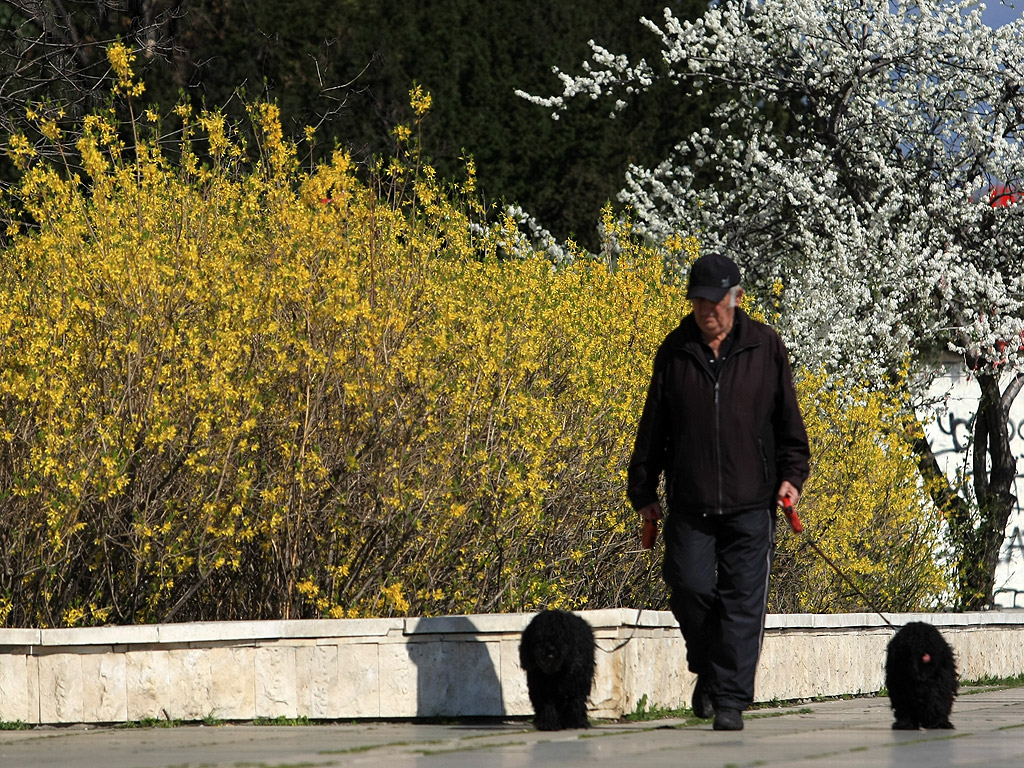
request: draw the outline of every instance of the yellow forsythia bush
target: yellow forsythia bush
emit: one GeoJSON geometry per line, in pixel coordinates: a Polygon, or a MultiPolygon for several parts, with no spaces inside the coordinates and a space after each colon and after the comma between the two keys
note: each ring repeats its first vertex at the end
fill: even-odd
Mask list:
{"type": "Polygon", "coordinates": [[[417,158],[380,167],[363,183],[344,152],[308,172],[299,171],[295,147],[284,141],[272,106],[254,107],[249,147],[214,114],[178,109],[186,128],[173,163],[156,137],[126,149],[111,117],[89,117],[77,148],[85,166],[81,175],[26,154],[22,181],[5,202],[9,221],[0,282],[0,331],[5,339],[0,366],[0,485],[5,513],[0,523],[0,606],[5,624],[50,626],[167,620],[459,613],[532,609],[546,603],[579,606],[635,602],[660,586],[649,555],[637,553],[636,520],[623,504],[623,473],[652,345],[674,321],[677,294],[661,288],[662,258],[622,239],[615,270],[586,258],[557,272],[544,257],[500,258],[515,239],[511,226],[475,226],[473,203],[455,205],[417,158]]]}
{"type": "MultiPolygon", "coordinates": [[[[82,168],[44,161],[23,136],[8,145],[23,174],[2,200],[7,227],[0,263],[0,608],[2,625],[67,626],[107,623],[525,611],[551,604],[571,607],[666,606],[656,553],[638,552],[638,522],[624,498],[625,470],[655,348],[685,310],[681,290],[663,279],[665,257],[685,262],[697,255],[694,239],[675,239],[659,250],[642,245],[608,215],[609,263],[582,257],[556,270],[546,257],[522,252],[512,221],[484,226],[470,171],[460,189],[447,188],[415,154],[358,173],[346,153],[301,171],[295,145],[285,141],[273,106],[257,105],[245,139],[215,113],[177,108],[184,131],[169,145],[152,113],[130,123],[131,143],[111,114],[87,117],[74,149],[82,168]]],[[[822,449],[805,506],[808,521],[828,519],[842,490],[904,489],[901,466],[858,480],[856,460],[831,466],[822,449]]],[[[840,591],[832,604],[816,603],[829,581],[806,551],[791,555],[784,605],[815,610],[844,607],[840,591]]],[[[919,570],[931,555],[931,529],[900,534],[920,499],[902,494],[890,528],[919,570]]],[[[848,426],[843,403],[820,403],[819,442],[845,428],[876,434],[886,413],[864,413],[848,426]]],[[[870,549],[867,535],[852,545],[881,580],[894,551],[870,549]]],[[[862,519],[846,515],[833,526],[871,533],[862,519]]],[[[130,71],[118,69],[120,95],[131,101],[130,71]]],[[[413,108],[421,116],[430,98],[414,91],[413,108]]],[[[935,592],[930,581],[909,599],[919,602],[935,592]]],[[[807,382],[803,397],[815,399],[814,381],[807,382]]]]}

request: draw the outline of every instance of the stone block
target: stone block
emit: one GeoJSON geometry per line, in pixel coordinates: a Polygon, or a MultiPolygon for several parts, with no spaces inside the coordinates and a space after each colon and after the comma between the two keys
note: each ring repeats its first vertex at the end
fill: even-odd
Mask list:
{"type": "Polygon", "coordinates": [[[158,625],[159,642],[163,644],[186,644],[220,642],[239,642],[252,643],[262,639],[276,639],[282,636],[284,621],[247,621],[229,622],[193,622],[158,625]]]}
{"type": "Polygon", "coordinates": [[[33,695],[29,671],[30,665],[34,670],[37,660],[28,656],[23,652],[16,654],[0,654],[0,720],[10,722],[37,723],[39,718],[38,697],[33,695]]]}
{"type": "Polygon", "coordinates": [[[29,707],[30,720],[25,722],[41,723],[39,704],[41,698],[40,694],[38,657],[30,655],[25,656],[27,671],[27,691],[29,707]]]}
{"type": "Polygon", "coordinates": [[[469,635],[518,634],[522,631],[535,614],[529,613],[517,613],[513,614],[491,614],[467,616],[445,616],[404,619],[404,630],[407,635],[469,635]]]}
{"type": "Polygon", "coordinates": [[[777,699],[782,700],[820,696],[831,696],[878,691],[883,682],[885,649],[892,632],[872,630],[856,633],[838,633],[826,636],[819,632],[774,634],[769,633],[766,637],[757,675],[757,698],[761,701],[777,699]]]}
{"type": "Polygon", "coordinates": [[[338,645],[308,645],[296,648],[296,676],[297,710],[299,715],[316,719],[336,718],[337,696],[340,680],[338,645]]]}
{"type": "Polygon", "coordinates": [[[331,693],[331,717],[344,718],[376,718],[385,716],[381,706],[381,675],[379,653],[380,646],[375,643],[347,643],[337,645],[337,665],[338,671],[337,684],[331,693]]]}
{"type": "Polygon", "coordinates": [[[417,698],[418,670],[411,657],[406,642],[381,643],[378,648],[380,680],[379,697],[381,716],[392,717],[416,717],[419,711],[417,698]]]}
{"type": "Polygon", "coordinates": [[[256,648],[254,657],[255,665],[255,697],[256,717],[265,718],[294,718],[298,716],[298,700],[296,670],[296,648],[288,645],[277,644],[256,648]]]}
{"type": "Polygon", "coordinates": [[[177,689],[181,682],[175,678],[170,652],[159,650],[153,651],[134,651],[126,654],[127,719],[131,721],[173,718],[172,712],[177,712],[177,689]]]}
{"type": "Polygon", "coordinates": [[[499,650],[500,658],[500,666],[499,675],[501,683],[502,699],[502,706],[506,716],[526,716],[534,714],[529,698],[525,672],[519,662],[519,637],[500,640],[499,650]]]}
{"type": "Polygon", "coordinates": [[[112,626],[45,629],[39,630],[39,645],[46,648],[64,648],[98,646],[153,644],[160,641],[160,633],[158,625],[134,625],[130,626],[112,626]]]}
{"type": "Polygon", "coordinates": [[[211,716],[214,710],[213,683],[211,657],[208,649],[179,649],[169,651],[169,672],[175,687],[170,703],[169,713],[172,719],[178,719],[186,721],[197,721],[211,716]]]}
{"type": "Polygon", "coordinates": [[[232,720],[250,720],[256,717],[255,692],[255,661],[256,649],[252,647],[230,647],[228,648],[215,648],[207,650],[210,666],[209,715],[217,719],[232,720]]]}
{"type": "Polygon", "coordinates": [[[89,716],[85,719],[92,722],[122,723],[128,720],[126,661],[124,653],[96,653],[81,655],[83,701],[88,703],[89,716]]]}
{"type": "Polygon", "coordinates": [[[39,703],[40,721],[44,723],[74,723],[83,722],[86,718],[84,709],[82,655],[71,653],[55,653],[38,657],[39,691],[39,703]]]}
{"type": "Polygon", "coordinates": [[[26,646],[38,645],[40,642],[40,636],[41,630],[37,629],[21,628],[0,628],[0,647],[5,649],[26,646]]]}
{"type": "Polygon", "coordinates": [[[591,687],[588,709],[592,717],[616,718],[622,714],[624,658],[628,655],[634,655],[627,648],[628,644],[616,650],[610,650],[623,641],[612,639],[603,643],[598,642],[594,654],[595,670],[594,683],[591,687]]]}
{"type": "Polygon", "coordinates": [[[646,694],[646,708],[678,709],[689,706],[692,691],[696,678],[687,668],[685,643],[676,629],[672,634],[652,637],[635,637],[624,650],[628,650],[629,665],[623,672],[622,714],[633,712],[646,694]]]}

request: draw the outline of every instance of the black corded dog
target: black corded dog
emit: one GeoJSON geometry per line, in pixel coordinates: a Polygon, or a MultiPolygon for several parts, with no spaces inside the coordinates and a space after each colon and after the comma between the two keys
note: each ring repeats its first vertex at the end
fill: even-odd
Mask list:
{"type": "Polygon", "coordinates": [[[885,671],[885,681],[895,719],[893,729],[903,730],[930,729],[953,729],[949,717],[958,689],[958,680],[954,654],[950,646],[934,626],[923,622],[911,622],[901,628],[888,644],[885,671]]]}
{"type": "Polygon", "coordinates": [[[529,697],[535,713],[534,725],[539,730],[558,730],[590,727],[587,715],[587,699],[591,691],[595,670],[595,643],[592,629],[584,619],[568,611],[555,609],[542,611],[533,618],[523,632],[519,648],[520,664],[526,673],[529,697]]]}

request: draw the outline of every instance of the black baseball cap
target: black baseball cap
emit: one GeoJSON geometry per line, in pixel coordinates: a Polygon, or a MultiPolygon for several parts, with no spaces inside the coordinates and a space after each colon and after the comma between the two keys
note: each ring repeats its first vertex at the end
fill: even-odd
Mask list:
{"type": "Polygon", "coordinates": [[[740,272],[736,264],[729,258],[718,253],[709,253],[698,258],[693,264],[691,268],[686,298],[701,298],[718,303],[732,287],[739,285],[740,281],[740,272]]]}

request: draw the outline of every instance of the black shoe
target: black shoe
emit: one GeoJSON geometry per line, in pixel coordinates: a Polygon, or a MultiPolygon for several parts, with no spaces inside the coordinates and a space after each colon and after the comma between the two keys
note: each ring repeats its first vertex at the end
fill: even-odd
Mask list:
{"type": "Polygon", "coordinates": [[[734,709],[722,708],[716,712],[713,725],[713,729],[717,731],[738,731],[744,728],[742,716],[740,711],[734,709]]]}
{"type": "Polygon", "coordinates": [[[699,718],[708,719],[714,716],[715,712],[707,687],[704,676],[698,675],[694,689],[691,704],[694,715],[699,718]]]}

